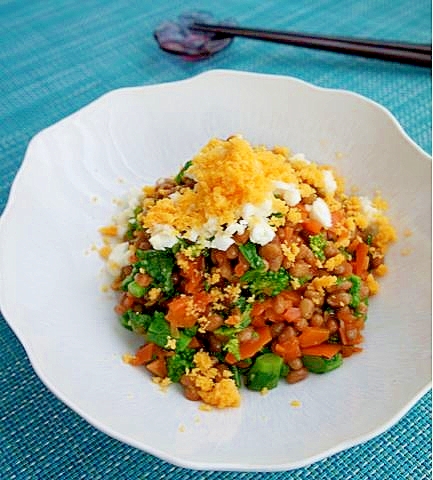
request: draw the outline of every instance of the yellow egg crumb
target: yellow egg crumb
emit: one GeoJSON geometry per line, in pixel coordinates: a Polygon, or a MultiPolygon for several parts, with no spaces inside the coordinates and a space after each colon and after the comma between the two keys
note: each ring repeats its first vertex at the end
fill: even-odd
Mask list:
{"type": "MultiPolygon", "coordinates": [[[[268,150],[263,147],[253,147],[239,136],[232,136],[228,140],[212,139],[192,160],[192,164],[188,171],[197,181],[195,189],[184,188],[175,198],[165,198],[158,201],[142,216],[141,221],[145,227],[150,228],[155,224],[163,224],[176,225],[177,230],[182,231],[203,226],[209,218],[216,218],[220,225],[233,223],[238,219],[245,204],[261,205],[268,197],[274,180],[298,184],[298,177],[284,155],[268,150]]],[[[276,213],[286,214],[288,209],[285,203],[277,199],[272,203],[276,213]]]]}
{"type": "Polygon", "coordinates": [[[385,276],[388,271],[388,267],[384,264],[380,264],[375,270],[375,274],[378,276],[385,276]]]}
{"type": "Polygon", "coordinates": [[[218,379],[219,371],[214,367],[215,361],[206,351],[199,351],[194,356],[194,362],[195,366],[187,375],[190,381],[193,381],[199,396],[206,404],[217,408],[238,407],[240,404],[240,393],[233,379],[225,375],[218,379]]]}
{"type": "Polygon", "coordinates": [[[111,236],[117,236],[118,234],[118,226],[116,225],[110,225],[101,227],[100,228],[99,230],[102,235],[111,236]]]}
{"type": "Polygon", "coordinates": [[[157,384],[162,392],[165,393],[168,389],[169,387],[172,383],[171,379],[167,377],[162,378],[162,377],[153,376],[152,379],[153,383],[157,384]]]}
{"type": "Polygon", "coordinates": [[[286,243],[282,243],[284,244],[281,244],[281,248],[284,255],[289,262],[294,262],[300,250],[299,246],[297,244],[293,243],[292,243],[288,245],[286,243]]]}
{"type": "Polygon", "coordinates": [[[346,260],[345,256],[340,253],[330,258],[324,263],[324,268],[329,271],[332,271],[337,267],[344,263],[346,260]]]}
{"type": "Polygon", "coordinates": [[[328,288],[335,285],[337,282],[337,277],[333,275],[325,275],[321,277],[317,277],[312,280],[312,283],[313,287],[317,290],[323,290],[324,288],[328,288]]]}
{"type": "Polygon", "coordinates": [[[98,251],[100,256],[104,259],[107,259],[109,256],[112,250],[112,247],[108,245],[103,245],[105,246],[100,247],[98,251]]]}
{"type": "Polygon", "coordinates": [[[122,354],[122,358],[123,362],[130,364],[134,361],[135,357],[136,356],[127,353],[123,355],[122,354]]]}
{"type": "Polygon", "coordinates": [[[367,287],[368,285],[370,295],[374,295],[378,293],[380,286],[379,288],[379,284],[372,274],[371,273],[367,275],[366,281],[367,287]]]}

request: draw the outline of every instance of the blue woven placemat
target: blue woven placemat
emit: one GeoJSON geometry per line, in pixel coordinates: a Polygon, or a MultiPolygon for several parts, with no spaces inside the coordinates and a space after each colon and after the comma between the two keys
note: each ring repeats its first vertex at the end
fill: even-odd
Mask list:
{"type": "MultiPolygon", "coordinates": [[[[219,2],[185,0],[178,6],[171,3],[127,0],[94,0],[79,3],[75,0],[15,1],[0,0],[0,213],[4,209],[11,184],[23,158],[28,142],[33,135],[108,91],[119,87],[141,85],[182,79],[209,69],[222,68],[295,76],[320,86],[352,90],[379,102],[392,112],[412,139],[426,151],[431,153],[431,73],[428,69],[310,50],[238,39],[226,50],[203,62],[189,63],[159,51],[152,37],[153,28],[162,20],[187,10],[202,9],[211,10],[217,18],[234,17],[242,25],[309,32],[393,39],[427,43],[431,43],[431,3],[426,0],[415,2],[400,0],[367,1],[334,0],[291,2],[280,0],[269,2],[247,1],[219,2]]],[[[177,467],[112,439],[90,426],[49,392],[34,373],[23,348],[4,320],[0,316],[0,479],[11,479],[161,479],[231,478],[308,479],[397,479],[414,480],[431,478],[431,393],[426,394],[394,427],[372,440],[302,469],[264,474],[257,473],[197,472],[177,467]]]]}

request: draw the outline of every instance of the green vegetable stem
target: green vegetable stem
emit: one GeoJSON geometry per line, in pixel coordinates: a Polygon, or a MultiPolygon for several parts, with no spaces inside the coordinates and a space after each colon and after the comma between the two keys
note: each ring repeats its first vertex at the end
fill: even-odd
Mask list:
{"type": "Polygon", "coordinates": [[[302,359],[304,366],[309,372],[320,374],[329,372],[341,366],[343,362],[343,358],[340,352],[335,355],[329,359],[320,356],[310,355],[303,355],[302,359]]]}
{"type": "Polygon", "coordinates": [[[275,388],[278,384],[283,366],[283,359],[279,356],[272,353],[266,353],[257,357],[254,363],[248,372],[246,379],[246,384],[249,389],[257,391],[260,391],[264,389],[270,389],[275,388]]]}

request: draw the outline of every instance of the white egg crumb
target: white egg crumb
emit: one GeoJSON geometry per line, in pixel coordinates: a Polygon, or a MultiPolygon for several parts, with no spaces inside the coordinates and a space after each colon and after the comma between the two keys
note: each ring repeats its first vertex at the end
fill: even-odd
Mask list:
{"type": "Polygon", "coordinates": [[[275,237],[275,232],[269,224],[264,219],[259,219],[250,229],[250,239],[252,242],[263,246],[271,241],[275,237]]]}
{"type": "Polygon", "coordinates": [[[368,197],[360,196],[359,198],[361,205],[362,212],[366,217],[368,222],[371,223],[375,218],[378,215],[379,211],[373,206],[371,201],[368,197]]]}
{"type": "Polygon", "coordinates": [[[108,271],[114,276],[118,275],[122,267],[128,265],[129,261],[129,242],[123,242],[114,246],[111,251],[108,257],[107,262],[108,271]]]}
{"type": "Polygon", "coordinates": [[[297,153],[291,157],[291,160],[297,161],[301,161],[307,164],[308,164],[312,163],[308,160],[306,158],[304,153],[297,153]]]}
{"type": "Polygon", "coordinates": [[[324,228],[330,228],[332,225],[332,219],[330,210],[328,205],[323,199],[319,197],[319,198],[315,199],[311,206],[310,217],[315,220],[319,222],[324,228]]]}
{"type": "Polygon", "coordinates": [[[275,189],[275,193],[283,198],[287,205],[291,207],[296,206],[301,200],[301,194],[297,186],[293,183],[288,183],[280,181],[273,181],[273,185],[275,189]]]}
{"type": "Polygon", "coordinates": [[[333,174],[331,170],[324,170],[323,173],[324,182],[325,186],[325,192],[329,195],[333,195],[337,189],[337,184],[333,174]]]}
{"type": "Polygon", "coordinates": [[[153,227],[151,231],[151,235],[149,241],[155,250],[163,250],[166,248],[170,248],[176,244],[178,240],[176,231],[171,225],[158,224],[153,227]]]}

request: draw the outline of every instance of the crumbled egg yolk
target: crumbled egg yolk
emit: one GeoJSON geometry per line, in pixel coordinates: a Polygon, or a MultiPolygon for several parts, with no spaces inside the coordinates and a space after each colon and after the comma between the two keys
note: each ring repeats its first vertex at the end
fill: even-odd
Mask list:
{"type": "MultiPolygon", "coordinates": [[[[199,250],[204,247],[225,251],[235,242],[234,235],[248,232],[251,242],[264,246],[274,238],[277,228],[286,222],[297,224],[305,221],[305,215],[318,222],[326,229],[333,229],[338,236],[337,247],[347,247],[352,233],[357,227],[362,229],[374,227],[375,246],[385,251],[390,243],[396,240],[396,233],[383,213],[388,207],[379,194],[372,200],[359,196],[345,196],[344,191],[344,180],[336,174],[331,167],[314,164],[307,160],[303,154],[292,155],[287,148],[276,146],[271,151],[262,146],[254,147],[240,136],[232,136],[228,140],[212,139],[193,159],[185,174],[196,181],[194,188],[184,187],[168,197],[156,201],[153,197],[156,187],[147,187],[131,192],[123,203],[127,206],[126,212],[115,218],[113,224],[100,229],[106,244],[100,251],[101,256],[106,259],[109,272],[115,276],[121,267],[128,264],[129,254],[127,242],[117,243],[128,219],[136,206],[141,205],[143,211],[136,219],[150,232],[150,242],[156,251],[173,247],[180,237],[192,241],[199,250]],[[344,221],[335,221],[334,215],[344,210],[344,221]]],[[[294,255],[289,246],[283,246],[285,255],[290,258],[294,255]]],[[[329,264],[327,270],[331,271],[336,265],[329,264]]]]}
{"type": "Polygon", "coordinates": [[[149,230],[151,243],[154,249],[171,248],[180,236],[206,247],[227,250],[234,242],[233,237],[236,233],[243,234],[248,227],[250,241],[264,246],[274,238],[276,229],[284,220],[285,216],[299,222],[302,217],[296,207],[304,198],[321,193],[309,207],[311,217],[329,229],[332,225],[333,196],[342,190],[342,181],[335,177],[331,169],[312,164],[301,155],[290,156],[289,150],[279,147],[269,150],[262,146],[253,147],[240,136],[232,136],[228,140],[212,139],[192,160],[191,165],[187,170],[187,175],[196,181],[194,188],[184,188],[167,198],[161,199],[150,205],[143,203],[144,211],[139,221],[149,230]],[[284,219],[276,222],[277,217],[284,219]]]}
{"type": "Polygon", "coordinates": [[[240,393],[234,381],[231,377],[231,372],[227,371],[225,376],[221,379],[217,380],[218,370],[213,366],[215,362],[207,352],[200,351],[195,354],[194,359],[195,367],[187,374],[190,379],[194,381],[195,386],[200,397],[206,404],[219,408],[236,407],[240,405],[240,393]]]}

